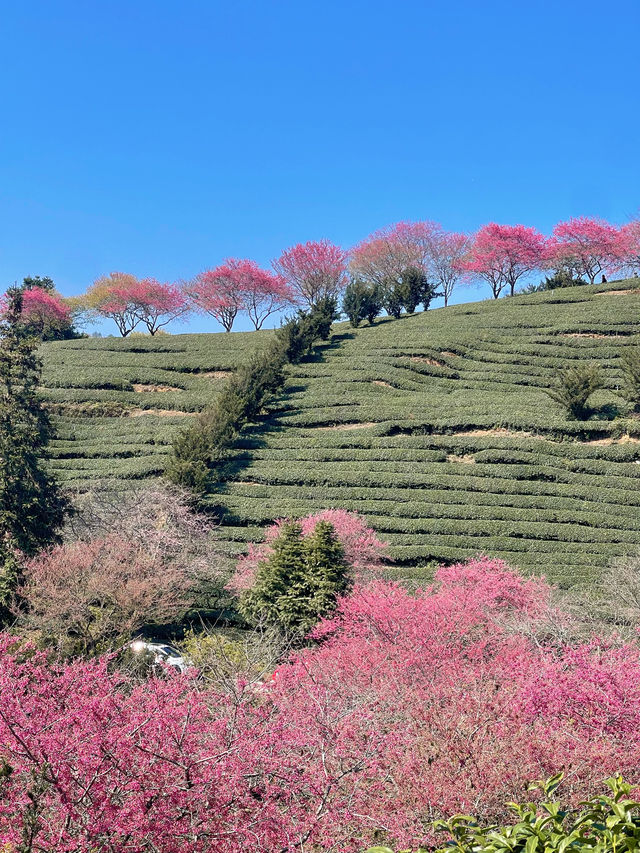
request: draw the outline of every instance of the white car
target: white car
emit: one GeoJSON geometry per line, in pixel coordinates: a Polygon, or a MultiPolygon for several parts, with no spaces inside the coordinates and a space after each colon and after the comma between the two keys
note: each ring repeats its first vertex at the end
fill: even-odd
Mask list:
{"type": "Polygon", "coordinates": [[[136,654],[140,654],[144,652],[152,656],[155,664],[163,664],[168,666],[180,673],[184,673],[189,669],[191,665],[189,661],[185,659],[181,652],[166,643],[148,641],[140,639],[136,639],[129,644],[129,648],[136,654]]]}

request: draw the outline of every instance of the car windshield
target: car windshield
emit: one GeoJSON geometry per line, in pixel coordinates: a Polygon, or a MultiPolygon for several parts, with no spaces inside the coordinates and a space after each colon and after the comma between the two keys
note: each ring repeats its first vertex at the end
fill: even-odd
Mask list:
{"type": "Polygon", "coordinates": [[[160,651],[164,654],[168,656],[175,657],[180,655],[176,650],[169,646],[164,645],[160,647],[160,651]]]}

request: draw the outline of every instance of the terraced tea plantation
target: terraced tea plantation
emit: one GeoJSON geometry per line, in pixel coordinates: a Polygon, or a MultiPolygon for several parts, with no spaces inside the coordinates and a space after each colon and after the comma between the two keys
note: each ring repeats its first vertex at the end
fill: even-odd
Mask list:
{"type": "MultiPolygon", "coordinates": [[[[396,575],[420,575],[433,560],[451,561],[480,552],[502,557],[521,568],[544,573],[563,586],[591,578],[607,561],[640,548],[640,423],[617,392],[621,384],[620,356],[625,347],[640,346],[640,280],[460,305],[355,329],[340,323],[332,340],[318,349],[317,358],[292,369],[285,391],[265,420],[244,433],[236,459],[223,471],[210,500],[222,514],[221,535],[230,551],[242,550],[271,519],[337,506],[361,512],[389,543],[396,575]],[[597,361],[603,368],[608,386],[592,398],[596,413],[588,422],[570,421],[545,393],[557,369],[580,361],[597,361]]],[[[166,413],[195,411],[214,397],[223,372],[230,369],[265,338],[253,333],[233,335],[176,336],[151,339],[67,342],[46,346],[46,396],[61,412],[53,466],[72,483],[99,476],[142,477],[160,473],[172,433],[185,418],[166,413]],[[87,418],[94,406],[101,415],[87,418]]]]}
{"type": "Polygon", "coordinates": [[[96,479],[136,479],[160,475],[163,471],[173,435],[192,416],[211,402],[233,369],[268,339],[269,332],[247,333],[116,338],[95,338],[48,343],[43,346],[43,396],[54,416],[56,439],[52,445],[52,466],[60,481],[70,486],[83,488],[96,479]]]}

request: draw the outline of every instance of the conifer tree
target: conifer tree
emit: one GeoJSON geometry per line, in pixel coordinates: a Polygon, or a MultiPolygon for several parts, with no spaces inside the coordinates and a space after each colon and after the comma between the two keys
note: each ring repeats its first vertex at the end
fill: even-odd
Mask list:
{"type": "Polygon", "coordinates": [[[345,593],[351,585],[350,572],[342,547],[331,524],[327,522],[319,522],[311,535],[303,539],[301,526],[293,521],[283,524],[280,535],[273,542],[271,555],[258,566],[255,585],[243,595],[240,604],[241,613],[251,622],[274,625],[290,636],[303,636],[323,617],[331,612],[339,596],[345,593]]]}
{"type": "Polygon", "coordinates": [[[312,590],[310,598],[310,610],[315,622],[319,616],[327,615],[334,607],[338,597],[347,593],[352,584],[350,569],[346,560],[344,549],[337,536],[333,525],[326,521],[319,521],[311,534],[304,541],[306,548],[306,563],[308,582],[312,590]]]}
{"type": "Polygon", "coordinates": [[[21,569],[17,554],[11,544],[10,540],[0,542],[0,625],[5,624],[11,620],[12,616],[11,610],[21,578],[21,569]]]}
{"type": "Polygon", "coordinates": [[[68,502],[61,494],[55,481],[43,468],[43,456],[51,434],[50,421],[38,398],[37,389],[41,374],[41,366],[36,351],[38,340],[30,335],[21,322],[22,294],[20,288],[11,288],[7,293],[8,304],[0,330],[0,540],[4,553],[11,554],[16,549],[28,555],[58,539],[57,532],[68,509],[68,502]]]}

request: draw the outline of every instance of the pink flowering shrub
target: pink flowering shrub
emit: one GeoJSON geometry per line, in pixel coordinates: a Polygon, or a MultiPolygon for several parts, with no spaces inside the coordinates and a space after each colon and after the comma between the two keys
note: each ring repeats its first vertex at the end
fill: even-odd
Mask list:
{"type": "MultiPolygon", "coordinates": [[[[327,509],[299,520],[304,537],[310,535],[319,521],[326,521],[331,523],[339,540],[344,548],[346,560],[360,579],[367,575],[375,574],[381,567],[383,558],[386,553],[386,544],[379,540],[374,530],[368,527],[360,515],[340,509],[327,509]]],[[[253,586],[258,564],[268,559],[272,551],[271,544],[279,535],[286,519],[280,519],[266,529],[264,542],[259,544],[250,544],[247,555],[240,558],[228,588],[237,593],[243,592],[253,586]]]]}
{"type": "Polygon", "coordinates": [[[598,789],[600,779],[619,771],[635,784],[640,760],[640,653],[637,645],[595,638],[570,645],[548,639],[557,618],[545,580],[524,580],[498,560],[481,558],[438,570],[433,584],[412,594],[396,584],[372,582],[343,599],[336,614],[315,628],[316,643],[280,665],[275,679],[258,691],[239,683],[236,691],[223,695],[188,678],[152,679],[138,687],[109,672],[106,661],[55,666],[39,655],[12,653],[8,636],[0,647],[0,756],[8,765],[0,781],[0,844],[17,846],[28,827],[37,827],[33,849],[63,853],[106,849],[115,853],[194,853],[201,851],[276,853],[350,852],[365,849],[376,833],[401,848],[433,843],[431,820],[464,810],[486,821],[505,817],[504,801],[523,797],[528,782],[564,770],[566,794],[574,803],[598,789]]]}

